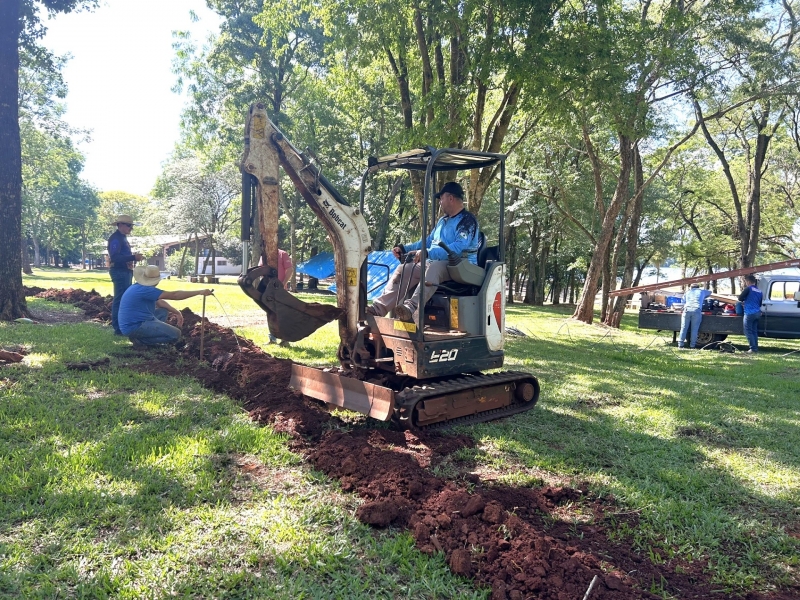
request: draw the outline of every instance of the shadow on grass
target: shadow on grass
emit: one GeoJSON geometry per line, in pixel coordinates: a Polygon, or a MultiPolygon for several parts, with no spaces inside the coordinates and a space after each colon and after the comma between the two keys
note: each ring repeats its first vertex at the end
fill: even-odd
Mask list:
{"type": "Polygon", "coordinates": [[[640,543],[684,543],[691,556],[719,553],[740,558],[750,552],[750,566],[754,563],[778,580],[786,576],[781,570],[791,563],[800,546],[782,530],[796,523],[795,507],[800,500],[798,489],[785,481],[800,469],[800,448],[796,445],[797,433],[796,380],[790,372],[784,379],[773,376],[779,361],[752,362],[747,356],[697,352],[687,358],[668,347],[641,352],[628,342],[601,342],[590,349],[586,339],[562,336],[557,339],[517,339],[509,344],[509,351],[521,364],[512,366],[538,376],[543,390],[539,407],[514,417],[477,426],[466,431],[496,449],[501,471],[505,460],[518,461],[527,467],[580,477],[588,476],[600,487],[611,491],[630,508],[641,512],[641,520],[650,524],[640,532],[640,543]]]}

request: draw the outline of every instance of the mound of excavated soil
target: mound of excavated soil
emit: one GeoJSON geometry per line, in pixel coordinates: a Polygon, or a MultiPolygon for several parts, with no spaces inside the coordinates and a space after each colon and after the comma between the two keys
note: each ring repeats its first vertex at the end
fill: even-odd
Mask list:
{"type": "Polygon", "coordinates": [[[83,290],[67,289],[45,289],[35,287],[31,288],[24,288],[26,296],[32,296],[58,302],[71,304],[84,310],[87,318],[102,321],[110,321],[111,317],[111,306],[113,298],[110,296],[103,297],[93,290],[89,292],[83,290]]]}
{"type": "MultiPolygon", "coordinates": [[[[210,388],[237,398],[257,421],[289,434],[296,450],[303,452],[314,467],[339,480],[343,488],[359,495],[364,501],[356,513],[361,521],[377,527],[389,526],[410,530],[423,553],[443,552],[452,571],[491,588],[493,600],[511,599],[581,600],[593,584],[588,600],[660,598],[647,590],[663,590],[676,598],[743,598],[732,594],[721,594],[705,575],[705,563],[686,563],[660,556],[657,565],[632,550],[630,542],[610,540],[607,534],[612,522],[636,527],[636,516],[617,512],[613,499],[593,497],[587,490],[567,488],[524,488],[488,486],[472,473],[451,480],[433,475],[431,468],[457,449],[474,445],[470,437],[380,428],[358,428],[347,432],[345,424],[334,428],[333,418],[321,404],[287,388],[292,361],[274,358],[250,342],[206,320],[202,363],[198,361],[201,341],[201,318],[185,308],[183,363],[180,368],[160,354],[142,367],[150,372],[185,375],[187,371],[210,388]],[[563,517],[575,504],[581,507],[581,515],[594,514],[586,523],[563,517]]],[[[98,306],[90,293],[48,290],[46,298],[58,299],[72,297],[91,307],[98,306]]],[[[749,593],[746,600],[780,600],[800,597],[798,589],[764,595],[749,593]]]]}

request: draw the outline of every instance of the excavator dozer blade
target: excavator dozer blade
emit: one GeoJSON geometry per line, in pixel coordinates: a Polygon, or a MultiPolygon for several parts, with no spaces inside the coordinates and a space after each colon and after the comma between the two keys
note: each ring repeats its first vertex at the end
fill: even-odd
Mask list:
{"type": "Polygon", "coordinates": [[[361,413],[382,421],[388,421],[394,413],[395,392],[389,388],[305,366],[293,364],[289,386],[310,397],[344,408],[361,413]]]}
{"type": "Polygon", "coordinates": [[[266,312],[270,333],[283,341],[294,342],[305,338],[324,325],[338,318],[344,314],[343,310],[335,306],[317,303],[305,303],[287,291],[276,277],[264,276],[256,288],[253,282],[258,280],[260,268],[255,268],[239,278],[239,286],[266,312]]]}

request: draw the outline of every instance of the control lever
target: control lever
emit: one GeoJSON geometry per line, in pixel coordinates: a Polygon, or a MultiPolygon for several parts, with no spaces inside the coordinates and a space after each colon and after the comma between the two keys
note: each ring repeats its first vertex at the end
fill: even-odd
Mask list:
{"type": "Polygon", "coordinates": [[[445,242],[439,240],[438,245],[447,252],[448,256],[448,264],[452,266],[456,266],[461,262],[462,258],[449,248],[445,242]]]}

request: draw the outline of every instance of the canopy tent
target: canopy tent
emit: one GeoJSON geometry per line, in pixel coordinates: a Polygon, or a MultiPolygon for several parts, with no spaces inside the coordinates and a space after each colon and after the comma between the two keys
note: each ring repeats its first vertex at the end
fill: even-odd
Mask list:
{"type": "MultiPolygon", "coordinates": [[[[400,264],[391,251],[376,251],[370,253],[368,258],[367,287],[368,299],[372,300],[381,294],[392,272],[400,264]]],[[[307,261],[297,266],[297,271],[318,279],[323,279],[333,276],[335,272],[334,257],[331,252],[324,252],[313,257],[307,261]]],[[[334,293],[337,289],[335,284],[328,289],[334,293]]]]}

